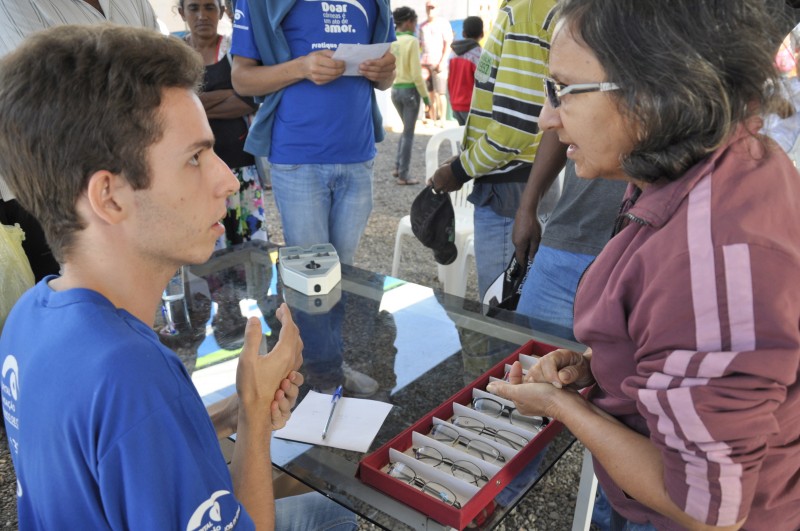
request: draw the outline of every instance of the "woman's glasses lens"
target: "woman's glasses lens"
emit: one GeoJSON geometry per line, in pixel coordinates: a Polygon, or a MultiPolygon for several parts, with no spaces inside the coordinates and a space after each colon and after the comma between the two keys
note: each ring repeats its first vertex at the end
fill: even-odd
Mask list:
{"type": "Polygon", "coordinates": [[[554,80],[550,78],[545,78],[544,81],[545,94],[552,108],[558,108],[560,105],[560,99],[558,95],[557,88],[554,80]]]}
{"type": "Polygon", "coordinates": [[[498,418],[504,415],[508,416],[512,424],[528,429],[535,432],[540,430],[546,423],[542,417],[521,415],[516,408],[510,407],[490,398],[478,398],[473,400],[473,405],[474,409],[492,417],[498,418]]]}

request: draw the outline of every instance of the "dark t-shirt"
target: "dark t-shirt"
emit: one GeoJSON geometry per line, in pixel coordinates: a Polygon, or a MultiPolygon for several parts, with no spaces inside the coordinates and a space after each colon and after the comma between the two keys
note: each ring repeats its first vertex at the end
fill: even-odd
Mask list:
{"type": "MultiPolygon", "coordinates": [[[[255,164],[254,157],[244,151],[244,145],[248,130],[248,125],[243,117],[224,119],[209,119],[209,123],[215,136],[214,151],[230,168],[238,168],[255,164]]],[[[203,90],[208,91],[227,89],[232,89],[231,72],[231,65],[229,59],[226,55],[218,63],[205,66],[203,90]]],[[[256,107],[251,98],[242,98],[247,102],[256,107]]]]}

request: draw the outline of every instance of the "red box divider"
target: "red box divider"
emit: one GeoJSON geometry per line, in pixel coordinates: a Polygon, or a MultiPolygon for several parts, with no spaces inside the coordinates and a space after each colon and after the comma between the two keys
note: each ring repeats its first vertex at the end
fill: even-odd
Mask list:
{"type": "Polygon", "coordinates": [[[540,356],[559,348],[531,340],[419,420],[414,424],[360,461],[357,476],[365,483],[420,511],[439,523],[462,530],[479,515],[481,521],[494,510],[493,500],[510,482],[520,470],[530,462],[561,430],[563,426],[560,422],[552,421],[544,428],[523,448],[485,485],[465,504],[459,509],[445,503],[404,482],[390,476],[381,470],[389,461],[389,448],[404,452],[412,445],[412,432],[427,434],[431,429],[433,416],[447,421],[453,414],[453,403],[471,404],[473,388],[485,390],[491,376],[503,378],[506,364],[515,362],[521,354],[540,356]]]}

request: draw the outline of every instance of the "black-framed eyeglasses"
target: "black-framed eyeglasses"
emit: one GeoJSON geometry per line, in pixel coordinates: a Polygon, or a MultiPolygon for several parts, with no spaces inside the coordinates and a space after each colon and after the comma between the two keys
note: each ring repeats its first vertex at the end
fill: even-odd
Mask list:
{"type": "Polygon", "coordinates": [[[412,468],[403,463],[396,462],[390,464],[388,471],[389,475],[418,488],[422,491],[447,504],[459,509],[462,508],[456,496],[450,489],[438,483],[427,481],[418,476],[412,468]]]}
{"type": "Polygon", "coordinates": [[[445,457],[435,448],[423,446],[423,447],[413,449],[416,459],[424,463],[432,464],[430,465],[436,467],[442,464],[449,465],[452,475],[458,478],[471,482],[480,487],[487,483],[489,479],[479,467],[470,461],[462,460],[454,461],[445,457]]]}
{"type": "Polygon", "coordinates": [[[544,77],[544,87],[546,96],[551,107],[558,108],[561,104],[561,98],[568,94],[577,94],[595,92],[604,92],[618,90],[622,87],[612,82],[587,83],[567,85],[560,83],[549,77],[544,77]]]}
{"type": "Polygon", "coordinates": [[[445,424],[435,424],[429,435],[434,439],[452,446],[459,444],[465,446],[468,452],[485,461],[490,462],[505,462],[505,458],[498,449],[482,441],[470,439],[461,435],[457,430],[445,424]]]}
{"type": "Polygon", "coordinates": [[[481,421],[472,417],[461,415],[453,418],[452,423],[457,426],[464,428],[489,437],[500,443],[510,447],[516,450],[523,448],[530,440],[513,432],[505,430],[498,430],[487,426],[481,421]]]}
{"type": "Polygon", "coordinates": [[[548,421],[547,417],[529,416],[523,415],[514,407],[508,406],[498,401],[488,398],[475,398],[472,403],[474,409],[492,417],[498,418],[502,416],[507,416],[512,424],[526,428],[535,432],[541,430],[541,428],[547,425],[548,421]]]}

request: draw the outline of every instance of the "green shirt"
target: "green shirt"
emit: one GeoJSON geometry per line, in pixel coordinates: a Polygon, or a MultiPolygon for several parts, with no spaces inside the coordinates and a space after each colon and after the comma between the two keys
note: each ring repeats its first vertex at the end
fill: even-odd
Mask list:
{"type": "Polygon", "coordinates": [[[391,44],[391,52],[396,58],[396,74],[394,82],[394,86],[408,87],[414,85],[422,98],[428,103],[428,93],[422,75],[420,63],[420,52],[419,41],[412,33],[406,32],[398,32],[396,41],[391,44]]]}
{"type": "Polygon", "coordinates": [[[538,117],[544,102],[543,78],[548,74],[549,51],[554,27],[554,0],[509,0],[503,4],[484,48],[475,73],[475,86],[463,142],[464,150],[452,167],[455,176],[463,181],[491,174],[502,174],[532,163],[536,153],[540,137],[538,117]]]}

